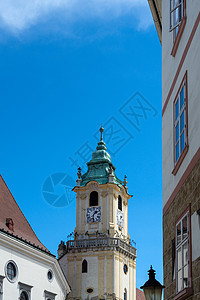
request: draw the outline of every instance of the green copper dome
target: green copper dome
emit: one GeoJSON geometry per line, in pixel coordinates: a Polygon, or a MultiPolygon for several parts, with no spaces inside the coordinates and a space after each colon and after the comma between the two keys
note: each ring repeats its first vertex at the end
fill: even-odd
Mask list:
{"type": "Polygon", "coordinates": [[[84,174],[81,177],[81,181],[80,186],[84,186],[90,181],[96,181],[100,184],[104,184],[110,182],[116,184],[120,186],[122,185],[122,181],[117,178],[115,174],[115,168],[111,161],[111,158],[107,151],[107,149],[103,140],[103,132],[104,130],[102,126],[101,126],[100,130],[101,134],[101,139],[98,143],[96,150],[92,155],[92,159],[87,163],[88,167],[88,171],[84,174]]]}

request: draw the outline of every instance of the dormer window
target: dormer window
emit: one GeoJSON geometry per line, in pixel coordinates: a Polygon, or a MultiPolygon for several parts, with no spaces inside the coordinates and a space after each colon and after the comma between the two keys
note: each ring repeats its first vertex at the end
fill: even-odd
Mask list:
{"type": "Polygon", "coordinates": [[[98,206],[98,192],[94,191],[90,193],[89,206],[98,206]]]}
{"type": "Polygon", "coordinates": [[[120,195],[118,197],[118,209],[122,211],[122,199],[120,195]]]}
{"type": "Polygon", "coordinates": [[[14,231],[14,223],[12,219],[13,218],[6,218],[6,226],[7,226],[9,230],[14,231]]]}

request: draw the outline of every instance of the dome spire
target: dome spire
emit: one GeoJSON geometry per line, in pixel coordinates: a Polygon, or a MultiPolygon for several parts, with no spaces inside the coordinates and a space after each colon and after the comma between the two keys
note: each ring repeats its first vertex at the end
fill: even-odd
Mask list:
{"type": "MultiPolygon", "coordinates": [[[[78,179],[80,186],[85,186],[88,182],[93,180],[98,182],[100,184],[104,184],[109,182],[112,183],[116,184],[120,186],[122,185],[122,181],[117,178],[115,174],[115,168],[111,161],[111,158],[107,151],[107,149],[104,141],[103,140],[103,135],[104,129],[101,123],[101,126],[99,130],[101,134],[100,139],[100,140],[97,145],[96,150],[97,151],[94,151],[92,155],[92,159],[87,163],[88,167],[88,171],[85,174],[81,175],[80,179],[78,179]],[[81,178],[82,181],[80,181],[81,178]]],[[[80,173],[79,171],[78,176],[80,173]]]]}
{"type": "Polygon", "coordinates": [[[103,141],[103,135],[104,129],[101,123],[101,128],[99,130],[101,134],[101,138],[100,141],[103,141]]]}

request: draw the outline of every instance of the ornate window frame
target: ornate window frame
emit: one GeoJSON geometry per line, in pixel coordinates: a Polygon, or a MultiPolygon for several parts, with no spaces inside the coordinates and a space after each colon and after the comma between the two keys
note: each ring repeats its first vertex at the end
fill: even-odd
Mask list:
{"type": "Polygon", "coordinates": [[[28,299],[31,300],[31,290],[33,286],[31,286],[21,282],[18,282],[19,294],[19,299],[21,299],[21,295],[23,291],[24,292],[28,295],[28,299]]]}
{"type": "Polygon", "coordinates": [[[44,292],[45,300],[55,300],[55,298],[57,294],[50,292],[46,290],[44,292]]]}

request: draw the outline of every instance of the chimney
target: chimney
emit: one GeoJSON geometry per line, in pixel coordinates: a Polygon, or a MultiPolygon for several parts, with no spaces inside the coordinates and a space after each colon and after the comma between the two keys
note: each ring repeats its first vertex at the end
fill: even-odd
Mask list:
{"type": "Polygon", "coordinates": [[[5,223],[9,230],[14,231],[14,223],[12,219],[13,218],[6,218],[6,223],[5,223]]]}

